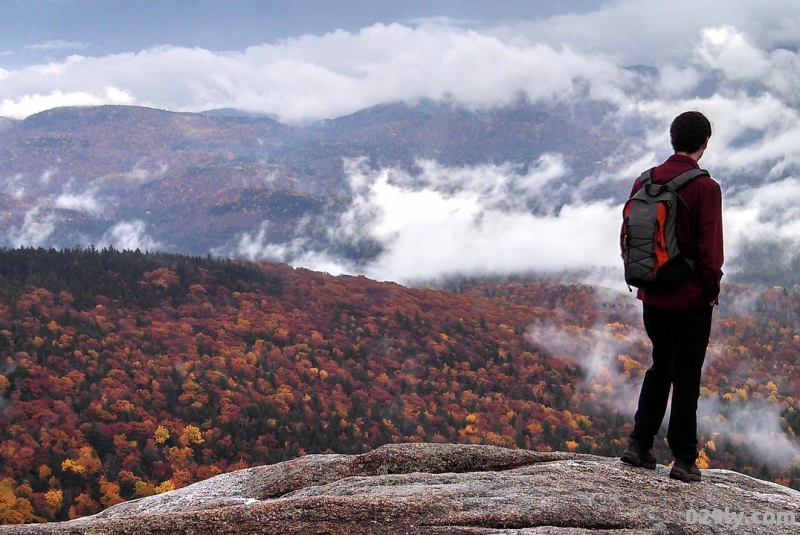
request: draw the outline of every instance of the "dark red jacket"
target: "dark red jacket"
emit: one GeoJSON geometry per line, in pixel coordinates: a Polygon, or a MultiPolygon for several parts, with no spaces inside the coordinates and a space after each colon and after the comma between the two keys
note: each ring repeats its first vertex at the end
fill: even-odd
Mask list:
{"type": "MultiPolygon", "coordinates": [[[[710,177],[701,176],[680,189],[678,193],[690,210],[683,209],[678,212],[677,231],[678,240],[684,243],[682,250],[685,257],[696,260],[696,275],[680,287],[667,293],[639,290],[636,296],[646,304],[666,309],[677,310],[699,309],[717,302],[722,275],[723,253],[722,200],[720,185],[710,177]]],[[[698,163],[689,156],[674,154],[652,172],[653,183],[662,184],[692,168],[699,168],[698,163]]],[[[642,187],[638,177],[631,191],[631,196],[642,187]]]]}

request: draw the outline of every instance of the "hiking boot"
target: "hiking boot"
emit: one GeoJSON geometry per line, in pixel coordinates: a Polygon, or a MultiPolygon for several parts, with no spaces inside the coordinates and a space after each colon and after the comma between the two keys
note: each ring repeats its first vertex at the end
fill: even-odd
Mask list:
{"type": "Polygon", "coordinates": [[[632,440],[627,446],[620,458],[621,462],[637,467],[641,467],[649,469],[655,469],[657,462],[654,456],[644,446],[639,440],[632,440]]]}
{"type": "Polygon", "coordinates": [[[699,482],[701,479],[701,473],[694,461],[690,462],[676,459],[670,472],[669,477],[686,482],[699,482]]]}

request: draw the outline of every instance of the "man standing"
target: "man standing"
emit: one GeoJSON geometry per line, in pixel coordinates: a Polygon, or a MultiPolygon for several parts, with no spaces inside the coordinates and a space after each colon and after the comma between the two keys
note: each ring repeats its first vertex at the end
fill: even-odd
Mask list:
{"type": "MultiPolygon", "coordinates": [[[[678,211],[676,233],[683,257],[696,261],[693,277],[677,288],[666,292],[638,289],[637,296],[643,303],[643,318],[645,329],[652,343],[652,366],[646,371],[639,398],[634,427],[627,447],[621,457],[621,462],[654,470],[657,462],[650,451],[665,414],[671,388],[672,394],[667,439],[675,461],[669,476],[685,482],[700,481],[701,475],[695,463],[697,456],[697,410],[700,388],[701,372],[710,335],[713,306],[718,303],[723,260],[721,188],[710,176],[700,176],[682,187],[678,193],[684,203],[678,211]]],[[[711,134],[711,124],[703,114],[691,110],[676,117],[670,127],[671,143],[675,153],[652,171],[652,184],[663,184],[688,170],[699,168],[698,162],[706,150],[711,134]]],[[[638,178],[633,187],[631,195],[642,187],[638,178]]]]}

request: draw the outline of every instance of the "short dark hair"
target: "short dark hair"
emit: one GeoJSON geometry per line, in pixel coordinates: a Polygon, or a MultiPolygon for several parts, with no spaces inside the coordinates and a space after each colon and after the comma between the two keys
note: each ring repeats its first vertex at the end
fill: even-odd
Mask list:
{"type": "Polygon", "coordinates": [[[677,116],[671,124],[670,129],[671,142],[673,149],[677,152],[693,153],[700,149],[703,144],[712,134],[711,124],[707,118],[701,113],[697,111],[687,111],[677,116]]]}

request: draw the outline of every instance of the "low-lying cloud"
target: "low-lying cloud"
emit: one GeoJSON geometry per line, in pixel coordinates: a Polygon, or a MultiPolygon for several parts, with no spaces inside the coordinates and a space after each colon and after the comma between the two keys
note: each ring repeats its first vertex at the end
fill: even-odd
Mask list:
{"type": "Polygon", "coordinates": [[[58,90],[53,90],[47,93],[25,94],[21,96],[16,100],[6,98],[0,101],[0,116],[15,118],[23,118],[42,111],[58,107],[71,106],[125,105],[135,104],[135,100],[128,92],[111,87],[107,87],[97,91],[77,91],[65,92],[58,90]]]}
{"type": "Polygon", "coordinates": [[[53,203],[53,207],[62,210],[67,210],[85,213],[93,217],[97,217],[103,214],[104,207],[103,202],[96,197],[97,191],[86,191],[79,194],[71,193],[63,193],[57,196],[53,203]]]}
{"type": "Polygon", "coordinates": [[[306,221],[295,240],[284,245],[265,242],[267,222],[254,232],[243,234],[235,248],[235,253],[248,258],[286,261],[335,274],[361,272],[378,279],[410,282],[448,275],[482,273],[505,274],[523,271],[577,269],[588,265],[609,266],[618,264],[618,207],[607,201],[570,204],[569,200],[561,206],[542,205],[541,199],[564,194],[561,180],[568,171],[560,157],[545,155],[524,173],[515,166],[482,165],[473,167],[449,168],[430,161],[419,163],[422,172],[417,176],[397,168],[373,170],[357,161],[348,163],[350,186],[353,196],[349,208],[332,221],[326,220],[328,238],[322,248],[315,249],[315,242],[307,238],[306,221]],[[336,246],[363,242],[378,243],[381,252],[368,262],[357,265],[332,253],[336,246]]]}
{"type": "Polygon", "coordinates": [[[8,230],[6,238],[11,247],[18,247],[22,246],[33,247],[40,247],[46,245],[51,236],[55,230],[57,218],[53,213],[37,207],[25,213],[23,223],[18,226],[12,227],[8,230]]]}
{"type": "Polygon", "coordinates": [[[646,338],[635,320],[629,324],[611,323],[600,323],[590,328],[561,324],[538,324],[530,327],[527,333],[528,338],[536,345],[544,350],[551,358],[565,359],[580,366],[583,377],[581,389],[594,394],[597,400],[603,402],[631,418],[635,412],[637,404],[639,383],[637,379],[646,367],[631,357],[637,353],[636,346],[641,344],[646,338]]]}
{"type": "Polygon", "coordinates": [[[540,196],[558,190],[558,185],[548,191],[546,185],[564,174],[563,166],[557,158],[545,157],[525,175],[518,175],[512,168],[488,166],[451,170],[428,163],[419,177],[412,177],[399,170],[371,172],[363,170],[351,175],[351,181],[361,185],[349,211],[342,216],[339,227],[334,230],[335,238],[355,241],[370,239],[383,245],[384,251],[366,270],[369,276],[405,281],[428,278],[431,274],[482,273],[504,274],[530,270],[554,270],[576,268],[588,265],[608,265],[619,260],[614,252],[617,232],[616,207],[603,201],[576,206],[568,204],[539,215],[532,212],[528,204],[536,202],[540,196]]]}
{"type": "Polygon", "coordinates": [[[134,220],[130,221],[123,221],[116,224],[107,231],[100,240],[99,245],[103,247],[110,246],[118,250],[129,250],[152,251],[163,250],[167,244],[158,241],[151,237],[146,231],[146,223],[140,220],[134,220]]]}
{"type": "MultiPolygon", "coordinates": [[[[361,273],[376,279],[409,283],[461,274],[471,275],[592,269],[615,269],[621,266],[619,250],[620,201],[611,197],[587,200],[581,187],[570,187],[565,179],[571,171],[558,155],[547,154],[523,173],[513,165],[449,168],[431,161],[418,162],[422,172],[416,176],[397,168],[374,170],[356,161],[347,164],[352,198],[348,210],[324,221],[328,241],[311,240],[313,222],[305,219],[298,227],[295,238],[286,243],[270,243],[267,237],[268,222],[240,238],[232,254],[254,260],[277,260],[332,273],[361,273]],[[357,265],[338,254],[344,244],[375,243],[381,252],[357,265]]],[[[753,243],[779,243],[792,249],[800,246],[800,182],[793,177],[753,187],[728,188],[724,219],[728,265],[725,271],[734,275],[743,268],[748,247],[753,243]]],[[[606,282],[624,291],[621,274],[615,284],[609,277],[606,282]]],[[[637,169],[647,168],[643,161],[637,169]]]]}
{"type": "Polygon", "coordinates": [[[698,406],[698,430],[705,434],[707,439],[727,441],[736,446],[742,446],[750,450],[756,457],[774,467],[800,466],[800,446],[786,435],[780,424],[780,412],[778,407],[765,402],[722,403],[716,396],[701,396],[698,406]]]}
{"type": "MultiPolygon", "coordinates": [[[[651,345],[641,325],[636,306],[619,307],[619,296],[609,292],[611,303],[615,304],[615,318],[601,314],[594,326],[586,327],[576,324],[576,319],[563,312],[553,321],[536,323],[528,328],[527,337],[550,358],[561,359],[578,366],[582,374],[581,391],[594,394],[596,400],[618,410],[632,421],[636,410],[644,373],[652,362],[649,356],[651,345]]],[[[698,407],[698,431],[707,440],[713,440],[718,447],[746,448],[760,463],[767,463],[773,467],[800,466],[800,445],[784,431],[781,425],[781,405],[767,401],[747,400],[724,401],[716,394],[705,394],[700,396],[698,407]]],[[[728,305],[726,313],[748,313],[753,304],[741,302],[738,312],[728,305]]],[[[709,365],[714,359],[719,348],[713,345],[707,353],[705,365],[709,365]]],[[[595,310],[605,310],[602,291],[594,307],[595,310]]],[[[665,434],[669,416],[667,410],[661,432],[665,434]]],[[[748,300],[752,296],[742,294],[748,300]]]]}
{"type": "MultiPolygon", "coordinates": [[[[76,214],[94,220],[102,219],[108,210],[108,199],[104,198],[97,188],[91,188],[75,192],[69,183],[59,192],[42,193],[42,189],[47,189],[52,176],[58,173],[57,169],[49,168],[31,185],[27,177],[20,175],[0,180],[0,188],[22,209],[18,211],[21,221],[10,221],[13,212],[9,211],[5,216],[5,235],[0,237],[0,245],[12,247],[57,247],[66,245],[59,242],[58,231],[64,220],[74,218],[76,214]]],[[[91,245],[90,240],[84,236],[72,237],[76,241],[65,246],[84,245],[91,245]]]]}

